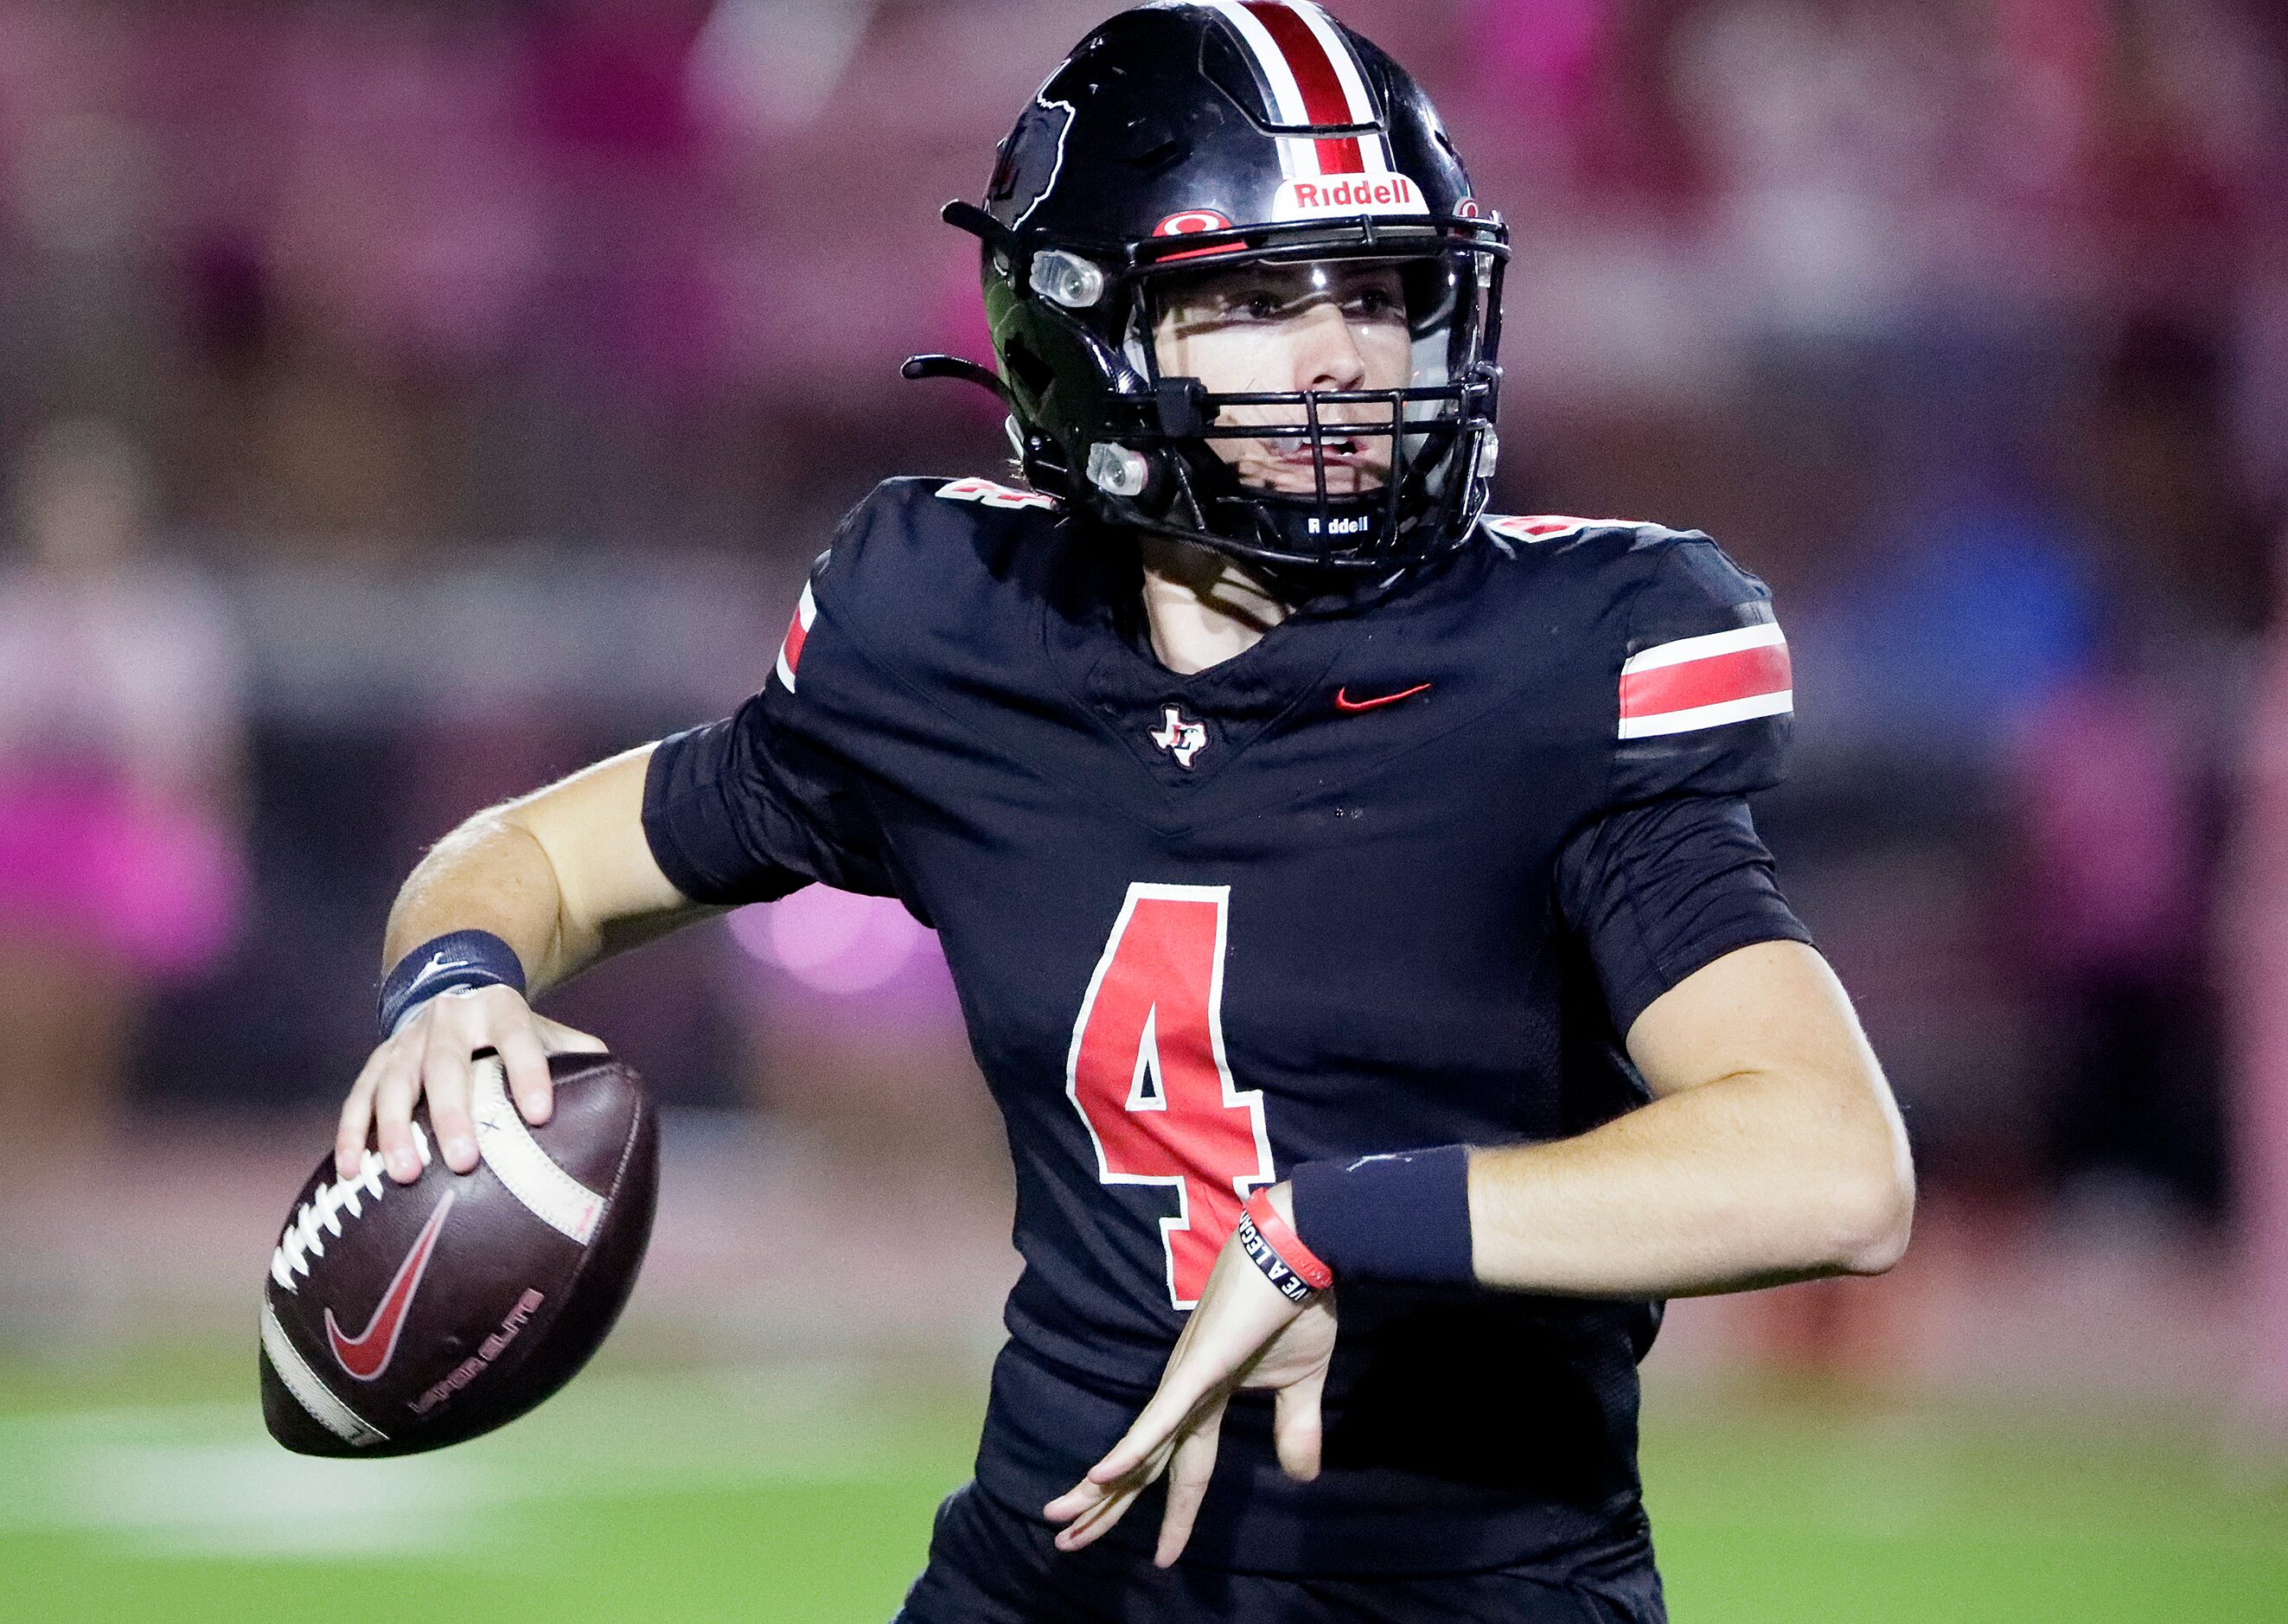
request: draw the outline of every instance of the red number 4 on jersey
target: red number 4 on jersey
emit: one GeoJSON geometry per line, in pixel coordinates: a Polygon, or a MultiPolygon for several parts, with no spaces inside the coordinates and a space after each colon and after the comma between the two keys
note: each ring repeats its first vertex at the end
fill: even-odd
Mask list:
{"type": "Polygon", "coordinates": [[[1176,1192],[1177,1214],[1161,1220],[1171,1302],[1178,1310],[1194,1308],[1249,1191],[1275,1181],[1260,1094],[1235,1087],[1225,1055],[1219,1013],[1230,888],[1132,882],[1080,1009],[1069,1056],[1067,1091],[1091,1132],[1103,1182],[1165,1185],[1176,1192]]]}

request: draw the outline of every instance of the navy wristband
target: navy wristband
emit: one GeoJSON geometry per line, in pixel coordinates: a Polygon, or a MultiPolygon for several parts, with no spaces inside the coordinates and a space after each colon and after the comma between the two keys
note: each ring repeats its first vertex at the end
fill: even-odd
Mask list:
{"type": "Polygon", "coordinates": [[[1291,1174],[1295,1230],[1306,1246],[1323,1260],[1338,1279],[1358,1278],[1419,1284],[1474,1284],[1468,1195],[1468,1150],[1459,1144],[1438,1148],[1300,1165],[1291,1174]]]}
{"type": "Polygon", "coordinates": [[[482,930],[462,930],[434,937],[409,952],[385,977],[380,990],[378,1013],[383,1037],[392,1036],[409,1015],[434,997],[449,991],[496,984],[510,985],[520,994],[526,990],[524,969],[513,949],[501,937],[482,930]]]}

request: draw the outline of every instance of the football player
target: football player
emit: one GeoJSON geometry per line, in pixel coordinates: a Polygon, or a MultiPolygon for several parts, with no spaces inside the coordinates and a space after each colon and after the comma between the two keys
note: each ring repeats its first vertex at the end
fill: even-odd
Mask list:
{"type": "Polygon", "coordinates": [[[1657,1620],[1664,1615],[1636,1469],[1637,1371],[1667,1297],[1889,1267],[1905,1246],[1913,1187],[1899,1118],[1844,995],[1778,891],[1744,797],[1779,778],[1792,720],[1787,654],[1765,589],[1702,535],[1620,521],[1489,517],[1505,235],[1418,86],[1379,50],[1299,0],[1219,0],[1131,10],[1087,37],[1023,109],[981,201],[946,213],[977,237],[998,370],[921,357],[910,374],[969,376],[1005,399],[1021,477],[892,480],[859,505],[815,566],[762,690],[734,714],[473,818],[421,864],[389,921],[382,1042],[341,1112],[346,1167],[373,1130],[394,1177],[418,1174],[408,1116],[424,1092],[448,1164],[472,1168],[471,1053],[497,1048],[523,1111],[548,1114],[547,1048],[585,1040],[532,1014],[527,1000],[602,956],[692,919],[820,883],[896,898],[939,933],[1013,1155],[1021,1258],[973,1483],[946,1501],[903,1617],[916,1624],[1024,1620],[1657,1620]]]}

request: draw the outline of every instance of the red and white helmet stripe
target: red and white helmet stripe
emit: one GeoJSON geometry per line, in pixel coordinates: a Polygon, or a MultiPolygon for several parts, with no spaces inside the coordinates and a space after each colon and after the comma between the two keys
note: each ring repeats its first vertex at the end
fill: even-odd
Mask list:
{"type": "MultiPolygon", "coordinates": [[[[1227,20],[1257,63],[1271,92],[1275,125],[1298,128],[1375,124],[1378,117],[1361,66],[1343,34],[1320,6],[1305,0],[1204,0],[1227,20]]],[[[1277,139],[1282,171],[1290,179],[1349,174],[1384,175],[1392,171],[1387,139],[1377,135],[1277,139]]]]}

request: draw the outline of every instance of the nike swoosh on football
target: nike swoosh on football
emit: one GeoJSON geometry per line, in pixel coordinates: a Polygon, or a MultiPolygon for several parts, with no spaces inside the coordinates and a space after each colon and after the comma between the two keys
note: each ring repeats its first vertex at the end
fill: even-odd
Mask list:
{"type": "Polygon", "coordinates": [[[1395,703],[1427,690],[1434,685],[1426,681],[1391,694],[1355,700],[1347,696],[1347,687],[1339,690],[1335,699],[1339,710],[1350,713],[1362,712],[1395,703]]]}
{"type": "Polygon", "coordinates": [[[355,1380],[370,1382],[381,1375],[393,1359],[405,1318],[457,1193],[449,1190],[417,1237],[364,1330],[355,1338],[345,1334],[328,1307],[323,1320],[333,1355],[342,1368],[355,1380]]]}

